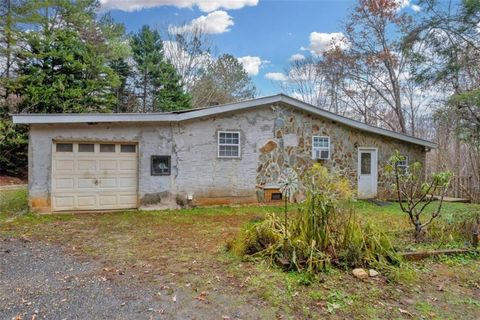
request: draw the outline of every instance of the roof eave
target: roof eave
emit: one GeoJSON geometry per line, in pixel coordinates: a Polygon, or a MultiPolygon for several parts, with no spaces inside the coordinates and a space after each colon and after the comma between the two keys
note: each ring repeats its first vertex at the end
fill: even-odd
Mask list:
{"type": "Polygon", "coordinates": [[[414,144],[421,145],[427,148],[435,149],[439,146],[435,143],[422,139],[407,135],[373,126],[336,114],[314,106],[282,94],[281,97],[282,102],[293,105],[312,113],[320,116],[343,124],[350,127],[369,132],[389,137],[414,144]]]}
{"type": "Polygon", "coordinates": [[[286,95],[282,94],[269,96],[236,103],[229,104],[205,108],[183,113],[141,114],[57,114],[53,115],[23,114],[12,115],[14,124],[62,124],[85,123],[111,123],[134,122],[177,122],[195,119],[217,115],[281,102],[298,107],[303,110],[356,129],[396,139],[402,141],[423,146],[426,148],[433,149],[437,148],[437,144],[426,140],[384,129],[368,125],[359,121],[353,120],[314,106],[286,95]]]}

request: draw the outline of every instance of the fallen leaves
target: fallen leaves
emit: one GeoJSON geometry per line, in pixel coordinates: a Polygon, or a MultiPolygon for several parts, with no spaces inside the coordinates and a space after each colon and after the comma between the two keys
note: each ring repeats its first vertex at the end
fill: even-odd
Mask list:
{"type": "Polygon", "coordinates": [[[207,296],[208,296],[209,293],[206,291],[202,291],[199,296],[194,299],[201,301],[205,301],[207,296]]]}
{"type": "Polygon", "coordinates": [[[240,288],[243,288],[251,279],[250,275],[249,277],[248,275],[242,282],[240,285],[240,288]]]}
{"type": "Polygon", "coordinates": [[[413,317],[413,315],[407,310],[400,308],[398,308],[399,312],[403,314],[410,316],[408,317],[413,317]]]}

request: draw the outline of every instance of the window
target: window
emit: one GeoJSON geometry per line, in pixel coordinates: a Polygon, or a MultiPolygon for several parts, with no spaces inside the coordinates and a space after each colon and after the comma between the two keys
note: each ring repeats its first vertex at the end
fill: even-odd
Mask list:
{"type": "Polygon", "coordinates": [[[100,144],[100,152],[113,153],[115,152],[115,144],[100,144]]]}
{"type": "Polygon", "coordinates": [[[123,144],[122,143],[120,152],[123,153],[135,153],[136,151],[136,145],[134,144],[123,144]]]}
{"type": "Polygon", "coordinates": [[[282,200],[282,193],[278,192],[274,193],[272,193],[271,196],[271,200],[282,200]]]}
{"type": "Polygon", "coordinates": [[[409,160],[408,156],[402,156],[403,159],[397,163],[397,166],[399,173],[404,174],[406,174],[408,172],[409,160]]]}
{"type": "Polygon", "coordinates": [[[94,144],[78,144],[78,152],[94,152],[94,144]]]}
{"type": "Polygon", "coordinates": [[[151,175],[154,176],[166,176],[170,175],[171,169],[171,157],[169,156],[164,156],[155,155],[151,156],[151,175]]]}
{"type": "Polygon", "coordinates": [[[218,131],[218,157],[223,158],[240,158],[240,133],[238,132],[218,131]]]}
{"type": "Polygon", "coordinates": [[[56,152],[73,152],[73,144],[69,143],[57,143],[56,146],[56,152]]]}
{"type": "Polygon", "coordinates": [[[315,159],[330,159],[330,137],[326,136],[313,136],[312,139],[312,158],[315,159]]]}
{"type": "Polygon", "coordinates": [[[370,175],[371,173],[371,165],[372,167],[371,158],[372,160],[371,153],[369,152],[361,152],[360,157],[360,174],[365,175],[370,175]]]}

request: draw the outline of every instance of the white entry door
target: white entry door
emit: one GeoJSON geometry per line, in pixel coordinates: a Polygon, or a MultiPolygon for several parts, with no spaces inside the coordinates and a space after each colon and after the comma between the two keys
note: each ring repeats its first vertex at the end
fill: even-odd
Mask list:
{"type": "Polygon", "coordinates": [[[358,148],[358,199],[364,199],[375,198],[377,195],[377,181],[378,177],[377,166],[377,148],[358,148]]]}
{"type": "Polygon", "coordinates": [[[138,152],[136,143],[124,143],[66,142],[57,142],[53,144],[52,157],[52,189],[51,203],[53,211],[94,210],[127,209],[137,207],[137,191],[138,169],[137,164],[138,152]]]}

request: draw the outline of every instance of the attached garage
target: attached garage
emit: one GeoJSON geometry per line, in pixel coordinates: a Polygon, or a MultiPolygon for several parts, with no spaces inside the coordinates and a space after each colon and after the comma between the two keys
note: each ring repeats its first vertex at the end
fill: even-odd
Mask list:
{"type": "Polygon", "coordinates": [[[138,148],[136,143],[87,142],[54,141],[52,153],[52,185],[51,202],[53,211],[104,210],[137,208],[138,162],[138,148]]]}

